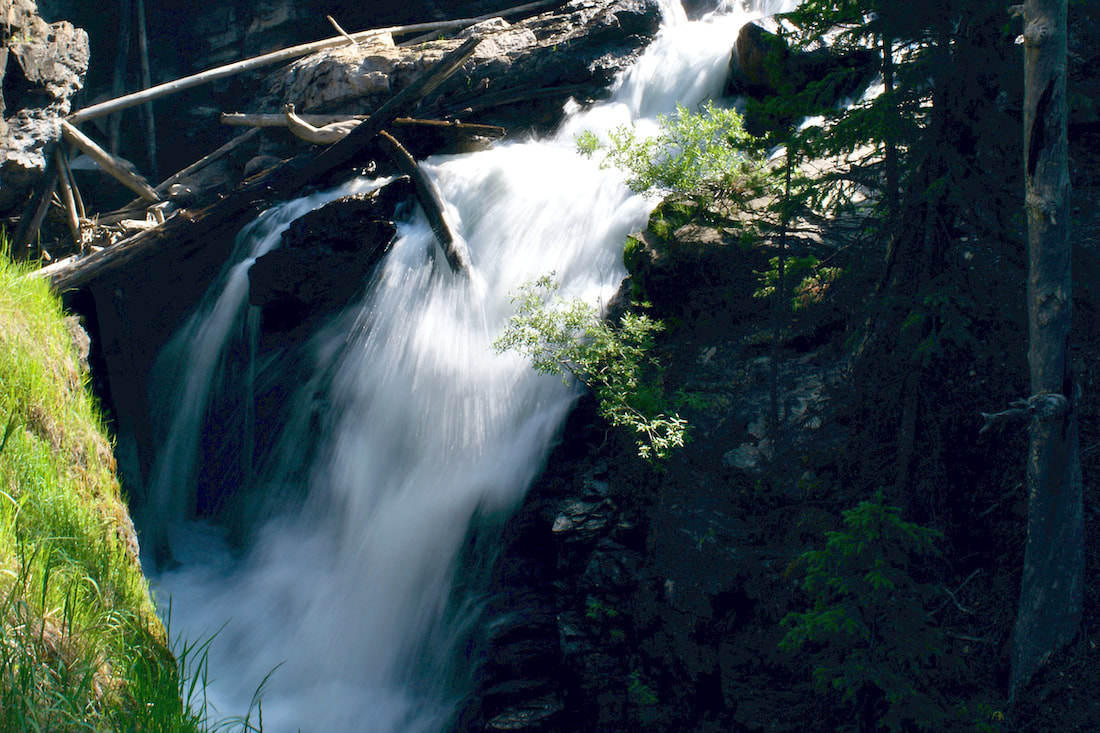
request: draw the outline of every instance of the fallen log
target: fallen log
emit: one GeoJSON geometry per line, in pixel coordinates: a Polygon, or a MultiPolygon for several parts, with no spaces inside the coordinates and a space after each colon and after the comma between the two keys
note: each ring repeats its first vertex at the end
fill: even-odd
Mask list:
{"type": "Polygon", "coordinates": [[[442,200],[435,186],[400,142],[383,129],[378,136],[384,150],[400,172],[408,176],[413,183],[417,198],[453,272],[469,277],[470,272],[470,255],[464,241],[455,238],[444,217],[442,200]]]}
{"type": "MultiPolygon", "coordinates": [[[[450,139],[459,142],[483,139],[502,139],[506,133],[505,128],[494,125],[461,122],[456,120],[441,120],[398,117],[387,128],[400,133],[404,137],[409,134],[415,135],[424,133],[450,139]]],[[[277,113],[223,113],[220,118],[221,123],[226,125],[271,128],[288,127],[286,115],[277,113]]],[[[301,120],[315,127],[323,127],[327,125],[352,121],[362,122],[369,119],[369,115],[332,115],[295,113],[301,120]]]]}
{"type": "Polygon", "coordinates": [[[146,200],[154,202],[160,201],[162,197],[139,175],[130,170],[127,163],[104,150],[65,119],[61,119],[61,127],[63,136],[91,158],[106,172],[146,200]]]}
{"type": "MultiPolygon", "coordinates": [[[[288,48],[215,68],[87,107],[68,116],[70,122],[76,124],[138,105],[191,88],[267,65],[278,63],[347,44],[349,39],[343,35],[288,48]]],[[[544,0],[503,11],[473,18],[415,24],[370,30],[349,34],[356,41],[365,40],[381,34],[397,35],[438,31],[456,31],[495,17],[505,17],[543,7],[562,5],[565,0],[544,0]]]]}
{"type": "Polygon", "coordinates": [[[200,267],[205,275],[211,267],[215,273],[231,252],[233,238],[244,222],[259,214],[278,198],[271,185],[277,177],[286,175],[291,165],[289,161],[251,180],[221,200],[197,212],[181,211],[154,229],[136,234],[112,246],[75,261],[70,268],[52,272],[50,279],[53,288],[60,294],[83,290],[102,283],[131,280],[133,272],[143,272],[152,267],[151,261],[156,258],[163,260],[156,267],[157,272],[171,275],[173,281],[184,274],[191,260],[210,258],[210,263],[200,267]],[[170,243],[170,247],[161,246],[170,243]]]}
{"type": "Polygon", "coordinates": [[[387,127],[400,115],[446,80],[472,56],[481,39],[477,37],[472,37],[442,58],[426,72],[380,107],[366,120],[361,123],[345,137],[324,150],[288,181],[284,193],[296,191],[327,172],[348,162],[370,144],[381,130],[387,127]]]}
{"type": "Polygon", "coordinates": [[[448,101],[444,111],[448,114],[468,115],[473,112],[516,103],[559,97],[563,99],[581,92],[591,91],[591,85],[578,84],[530,89],[524,88],[510,89],[488,94],[481,94],[464,98],[460,97],[448,101]]]}

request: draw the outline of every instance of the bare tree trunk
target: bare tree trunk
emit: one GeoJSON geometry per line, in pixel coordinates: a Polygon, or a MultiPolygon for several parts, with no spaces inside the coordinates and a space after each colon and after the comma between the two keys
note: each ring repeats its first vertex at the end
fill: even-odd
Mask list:
{"type": "MultiPolygon", "coordinates": [[[[147,90],[152,86],[151,77],[146,19],[144,0],[136,0],[136,8],[142,87],[147,90]]],[[[154,110],[152,101],[148,101],[142,107],[146,130],[146,142],[149,165],[148,169],[152,176],[156,177],[158,169],[154,110]]]]}
{"type": "MultiPolygon", "coordinates": [[[[124,95],[126,83],[126,72],[128,67],[131,38],[132,0],[123,0],[117,5],[120,16],[119,31],[117,42],[113,83],[113,91],[115,98],[124,95]]],[[[117,157],[120,153],[122,112],[118,112],[110,117],[108,124],[108,151],[117,157]]]]}
{"type": "Polygon", "coordinates": [[[1029,319],[1029,359],[1032,396],[1028,402],[1032,412],[1027,478],[1029,496],[1028,530],[1019,607],[1014,635],[1010,687],[1010,700],[1026,685],[1035,671],[1077,634],[1082,611],[1083,581],[1083,525],[1082,482],[1072,380],[1067,366],[1066,345],[1071,319],[1071,250],[1069,238],[1069,190],[1065,83],[1067,40],[1067,0],[1028,0],[1021,8],[1024,17],[1025,71],[1024,140],[1026,206],[1028,222],[1029,272],[1027,295],[1029,319]]]}

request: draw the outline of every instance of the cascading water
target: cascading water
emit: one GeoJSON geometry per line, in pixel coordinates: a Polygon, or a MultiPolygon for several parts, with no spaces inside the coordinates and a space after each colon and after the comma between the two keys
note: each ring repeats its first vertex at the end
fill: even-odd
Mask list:
{"type": "MultiPolygon", "coordinates": [[[[673,112],[676,101],[691,108],[719,90],[731,42],[748,13],[729,11],[689,24],[678,7],[667,10],[665,28],[606,103],[572,112],[557,136],[541,141],[505,144],[484,153],[433,158],[424,165],[443,193],[450,222],[469,245],[476,272],[471,279],[456,278],[425,255],[436,245],[423,219],[400,227],[398,240],[374,276],[363,300],[314,337],[307,378],[290,402],[292,413],[264,470],[242,469],[259,496],[288,484],[304,484],[293,510],[272,516],[253,531],[244,557],[234,556],[216,529],[182,519],[187,492],[193,490],[198,439],[219,380],[235,376],[225,365],[229,351],[249,351],[246,267],[274,244],[291,220],[328,200],[379,184],[365,181],[272,208],[242,233],[243,262],[233,267],[162,361],[186,365],[183,374],[166,379],[180,396],[174,404],[144,524],[170,539],[179,567],[153,578],[159,599],[172,598],[172,632],[191,639],[218,632],[210,647],[210,702],[222,716],[242,714],[265,677],[263,715],[266,730],[436,732],[446,729],[464,690],[458,642],[476,615],[476,601],[453,587],[460,553],[477,518],[502,515],[521,502],[576,395],[557,378],[539,376],[519,357],[495,354],[492,345],[514,310],[509,296],[522,284],[552,272],[566,293],[605,304],[622,281],[621,246],[627,234],[644,226],[652,203],[628,192],[618,174],[574,153],[573,135],[584,128],[601,133],[615,126],[673,112]],[[308,418],[319,393],[325,412],[308,418]],[[316,444],[304,467],[301,446],[316,444]]],[[[260,372],[281,367],[247,361],[246,393],[260,372]]],[[[252,418],[245,403],[239,429],[247,432],[252,418]]]]}

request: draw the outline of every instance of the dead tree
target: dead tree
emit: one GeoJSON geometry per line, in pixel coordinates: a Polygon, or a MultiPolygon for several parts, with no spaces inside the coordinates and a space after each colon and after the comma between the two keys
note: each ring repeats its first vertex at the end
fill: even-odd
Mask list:
{"type": "Polygon", "coordinates": [[[1038,668],[1076,635],[1082,614],[1084,562],[1082,484],[1073,383],[1067,364],[1066,349],[1071,317],[1071,249],[1069,237],[1069,183],[1067,145],[1066,63],[1067,53],[1067,0],[1029,0],[1013,9],[1023,15],[1025,67],[1024,148],[1029,261],[1027,299],[1029,319],[1030,413],[1030,446],[1027,464],[1028,528],[1021,591],[1013,643],[1009,699],[1014,699],[1038,668]]]}

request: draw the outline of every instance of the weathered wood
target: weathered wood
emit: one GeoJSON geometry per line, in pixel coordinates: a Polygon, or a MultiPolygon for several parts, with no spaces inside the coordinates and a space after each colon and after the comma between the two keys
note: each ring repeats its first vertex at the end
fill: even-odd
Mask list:
{"type": "Polygon", "coordinates": [[[404,147],[391,135],[383,129],[378,136],[384,150],[400,171],[411,179],[419,202],[453,272],[468,277],[470,273],[470,259],[468,249],[463,241],[455,238],[446,221],[443,211],[443,203],[436,187],[404,147]]]}
{"type": "Polygon", "coordinates": [[[378,133],[424,96],[428,94],[454,73],[467,60],[472,56],[481,39],[474,36],[446,55],[415,81],[400,91],[345,137],[324,150],[285,184],[284,194],[296,191],[323,174],[348,162],[372,142],[378,133]]]}
{"type": "Polygon", "coordinates": [[[325,15],[326,18],[338,33],[348,41],[349,45],[359,45],[359,41],[346,32],[331,15],[325,15]]]}
{"type": "MultiPolygon", "coordinates": [[[[453,120],[434,120],[403,117],[398,117],[387,128],[403,133],[422,131],[445,134],[460,139],[488,138],[493,139],[503,138],[506,132],[503,127],[492,125],[462,122],[453,120]]],[[[263,127],[270,128],[287,126],[286,114],[270,113],[223,113],[220,118],[222,124],[233,126],[263,127]]],[[[364,121],[370,118],[366,115],[330,115],[299,113],[295,112],[299,118],[312,126],[319,127],[335,123],[354,121],[364,121]]]]}
{"type": "MultiPolygon", "coordinates": [[[[562,5],[568,0],[543,0],[518,6],[496,13],[489,14],[473,19],[469,25],[498,17],[502,18],[514,15],[562,5]]],[[[411,47],[437,39],[444,34],[468,26],[458,26],[456,27],[442,27],[431,30],[399,44],[400,48],[411,47]]]]}
{"type": "MultiPolygon", "coordinates": [[[[260,67],[294,59],[324,50],[345,45],[348,41],[343,35],[288,48],[215,68],[152,87],[148,89],[87,107],[72,114],[68,119],[75,124],[133,107],[149,101],[260,67]]],[[[432,22],[368,30],[350,34],[354,40],[368,39],[381,33],[396,35],[437,31],[456,31],[495,17],[505,17],[541,7],[549,7],[563,4],[564,0],[545,0],[499,12],[471,18],[448,21],[432,22]]]]}
{"type": "Polygon", "coordinates": [[[102,167],[106,172],[146,200],[155,202],[161,200],[161,196],[140,176],[128,169],[127,165],[124,161],[110,154],[81,132],[68,121],[63,119],[61,125],[63,135],[79,149],[86,154],[102,167]]]}
{"type": "Polygon", "coordinates": [[[63,164],[64,174],[68,179],[70,187],[73,193],[79,217],[82,220],[87,218],[86,210],[83,199],[68,161],[67,155],[60,155],[59,158],[63,164]]]}
{"type": "Polygon", "coordinates": [[[464,100],[449,100],[446,107],[448,111],[460,114],[469,114],[475,111],[516,103],[558,97],[564,98],[577,93],[591,90],[591,85],[576,84],[533,89],[521,88],[509,89],[494,93],[472,96],[464,100]]]}
{"type": "Polygon", "coordinates": [[[1040,667],[1077,635],[1082,615],[1085,561],[1082,480],[1074,385],[1067,358],[1067,342],[1071,326],[1072,294],[1067,125],[1066,73],[1067,43],[1067,0],[1028,0],[1014,10],[1022,11],[1025,70],[1024,117],[1025,204],[1028,223],[1029,274],[1027,291],[1031,395],[1027,403],[1032,415],[1027,466],[1028,506],[1027,537],[1019,603],[1012,646],[1009,700],[1014,699],[1040,667]]]}
{"type": "Polygon", "coordinates": [[[285,177],[294,162],[288,161],[252,179],[224,198],[204,209],[194,212],[181,211],[157,228],[136,234],[114,245],[81,259],[70,269],[55,273],[50,280],[56,292],[80,291],[113,278],[127,279],[127,273],[140,272],[156,258],[163,258],[168,264],[158,264],[158,272],[171,271],[173,262],[186,262],[209,248],[211,259],[223,262],[231,250],[232,242],[243,223],[262,212],[278,198],[275,188],[280,177],[285,177]]]}
{"type": "Polygon", "coordinates": [[[289,103],[284,106],[284,116],[287,127],[293,135],[312,144],[332,144],[344,138],[362,122],[358,120],[349,120],[331,123],[317,127],[302,119],[295,113],[294,105],[289,103]]]}
{"type": "Polygon", "coordinates": [[[66,213],[66,220],[75,246],[80,247],[82,242],[80,218],[63,159],[64,153],[59,150],[54,159],[57,170],[58,180],[62,203],[66,213]]]}
{"type": "MultiPolygon", "coordinates": [[[[149,57],[147,27],[144,0],[136,0],[136,17],[138,32],[139,50],[142,86],[147,89],[152,86],[149,57]]],[[[152,101],[147,101],[142,107],[146,125],[146,141],[149,169],[155,175],[158,169],[157,160],[157,149],[154,111],[152,101]]]]}

